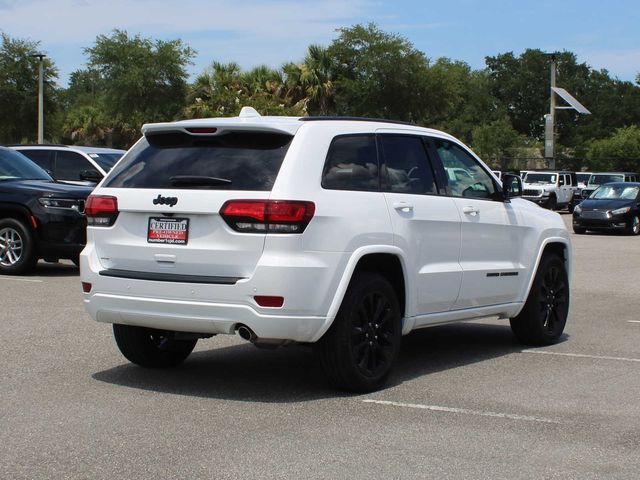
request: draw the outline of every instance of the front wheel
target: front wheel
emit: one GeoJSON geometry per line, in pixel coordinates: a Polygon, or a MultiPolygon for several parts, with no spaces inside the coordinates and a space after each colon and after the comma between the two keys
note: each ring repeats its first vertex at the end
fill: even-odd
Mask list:
{"type": "Polygon", "coordinates": [[[547,202],[547,209],[554,211],[557,207],[557,199],[554,195],[550,196],[547,202]]]}
{"type": "Polygon", "coordinates": [[[549,345],[557,342],[563,332],[568,315],[570,294],[568,278],[564,262],[557,254],[545,254],[542,258],[534,279],[529,295],[520,314],[514,318],[510,319],[511,328],[519,341],[527,345],[549,345]]]}
{"type": "Polygon", "coordinates": [[[391,371],[399,350],[401,338],[401,311],[394,289],[384,277],[378,274],[363,272],[355,275],[346,293],[336,319],[329,330],[318,343],[317,348],[323,369],[330,382],[338,388],[357,392],[368,392],[380,388],[385,382],[391,371]]]}
{"type": "Polygon", "coordinates": [[[587,230],[583,227],[573,226],[573,229],[574,233],[579,234],[584,234],[586,231],[587,230]]]}
{"type": "Polygon", "coordinates": [[[627,233],[630,235],[639,235],[640,233],[640,218],[636,214],[631,220],[627,228],[627,233]]]}
{"type": "Polygon", "coordinates": [[[186,359],[195,347],[197,340],[177,340],[173,337],[172,332],[168,332],[142,327],[114,324],[113,329],[115,340],[122,354],[131,362],[147,368],[165,368],[178,365],[186,359]]]}
{"type": "Polygon", "coordinates": [[[18,275],[28,273],[34,269],[38,259],[36,249],[34,238],[30,230],[21,221],[11,218],[5,218],[0,221],[0,274],[18,275]]]}

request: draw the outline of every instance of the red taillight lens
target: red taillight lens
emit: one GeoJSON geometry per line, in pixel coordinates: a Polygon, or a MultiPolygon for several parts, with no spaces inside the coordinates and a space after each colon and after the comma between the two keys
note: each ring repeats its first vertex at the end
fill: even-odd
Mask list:
{"type": "Polygon", "coordinates": [[[220,214],[231,228],[237,231],[247,233],[302,233],[313,217],[315,212],[315,206],[314,202],[300,201],[270,200],[232,200],[225,203],[220,210],[220,214]]]}
{"type": "Polygon", "coordinates": [[[87,223],[91,226],[110,226],[114,224],[119,212],[118,207],[117,198],[112,196],[90,195],[87,199],[85,205],[85,213],[87,217],[87,223]]]}
{"type": "Polygon", "coordinates": [[[284,298],[280,296],[254,296],[254,299],[259,306],[264,307],[279,308],[283,306],[284,302],[284,298]]]}
{"type": "Polygon", "coordinates": [[[90,293],[90,292],[92,288],[92,284],[88,282],[81,282],[82,286],[82,289],[84,293],[90,293]]]}

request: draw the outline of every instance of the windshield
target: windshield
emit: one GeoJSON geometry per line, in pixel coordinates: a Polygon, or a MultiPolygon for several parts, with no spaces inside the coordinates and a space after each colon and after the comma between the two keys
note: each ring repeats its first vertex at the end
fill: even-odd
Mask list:
{"type": "Polygon", "coordinates": [[[0,149],[0,181],[13,180],[41,180],[52,181],[52,178],[41,168],[25,156],[17,151],[5,149],[0,149]]]}
{"type": "Polygon", "coordinates": [[[593,174],[590,178],[588,184],[591,185],[601,185],[606,183],[624,181],[624,175],[602,174],[593,174]]]}
{"type": "Polygon", "coordinates": [[[557,175],[548,173],[528,173],[525,178],[525,183],[546,183],[555,184],[557,179],[557,175]]]}
{"type": "Polygon", "coordinates": [[[577,181],[586,184],[591,176],[591,173],[578,173],[576,174],[577,178],[577,181]]]}
{"type": "Polygon", "coordinates": [[[123,153],[91,153],[87,154],[107,173],[116,163],[122,157],[123,153]]]}
{"type": "Polygon", "coordinates": [[[589,198],[592,199],[617,199],[632,200],[636,198],[639,191],[639,187],[635,186],[607,185],[604,185],[595,190],[589,198]]]}

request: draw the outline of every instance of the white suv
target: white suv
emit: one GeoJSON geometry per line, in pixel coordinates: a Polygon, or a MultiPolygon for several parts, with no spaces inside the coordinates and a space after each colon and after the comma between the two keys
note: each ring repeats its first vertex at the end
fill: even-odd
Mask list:
{"type": "MultiPolygon", "coordinates": [[[[568,315],[571,248],[568,232],[560,216],[506,192],[484,163],[453,137],[439,131],[385,121],[360,119],[260,117],[254,110],[245,108],[239,117],[144,125],[144,137],[132,148],[87,200],[88,240],[80,259],[84,302],[93,320],[114,324],[115,341],[126,358],[146,368],[178,365],[188,356],[199,338],[236,333],[259,346],[301,342],[316,345],[326,374],[335,386],[358,391],[380,388],[396,359],[402,335],[421,327],[491,316],[509,318],[515,335],[526,344],[549,344],[560,338],[568,315]]],[[[504,183],[520,189],[520,178],[505,174],[504,183]]]]}

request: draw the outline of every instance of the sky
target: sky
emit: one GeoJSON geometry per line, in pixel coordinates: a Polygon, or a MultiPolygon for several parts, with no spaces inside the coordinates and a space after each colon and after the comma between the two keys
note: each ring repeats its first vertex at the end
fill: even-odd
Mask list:
{"type": "Polygon", "coordinates": [[[39,41],[41,50],[54,61],[59,70],[58,84],[66,85],[71,72],[85,67],[86,58],[83,49],[93,45],[97,36],[119,29],[146,37],[165,40],[181,39],[198,53],[189,69],[192,77],[203,71],[213,61],[236,62],[246,69],[263,64],[276,68],[286,62],[302,60],[309,44],[329,45],[339,34],[336,29],[373,22],[385,31],[400,34],[433,60],[443,57],[466,62],[474,69],[484,68],[484,57],[509,52],[518,55],[528,48],[536,48],[546,51],[570,51],[593,68],[608,70],[611,76],[632,82],[640,71],[640,1],[636,0],[510,0],[399,0],[393,1],[369,0],[0,0],[0,31],[12,37],[39,41]]]}

